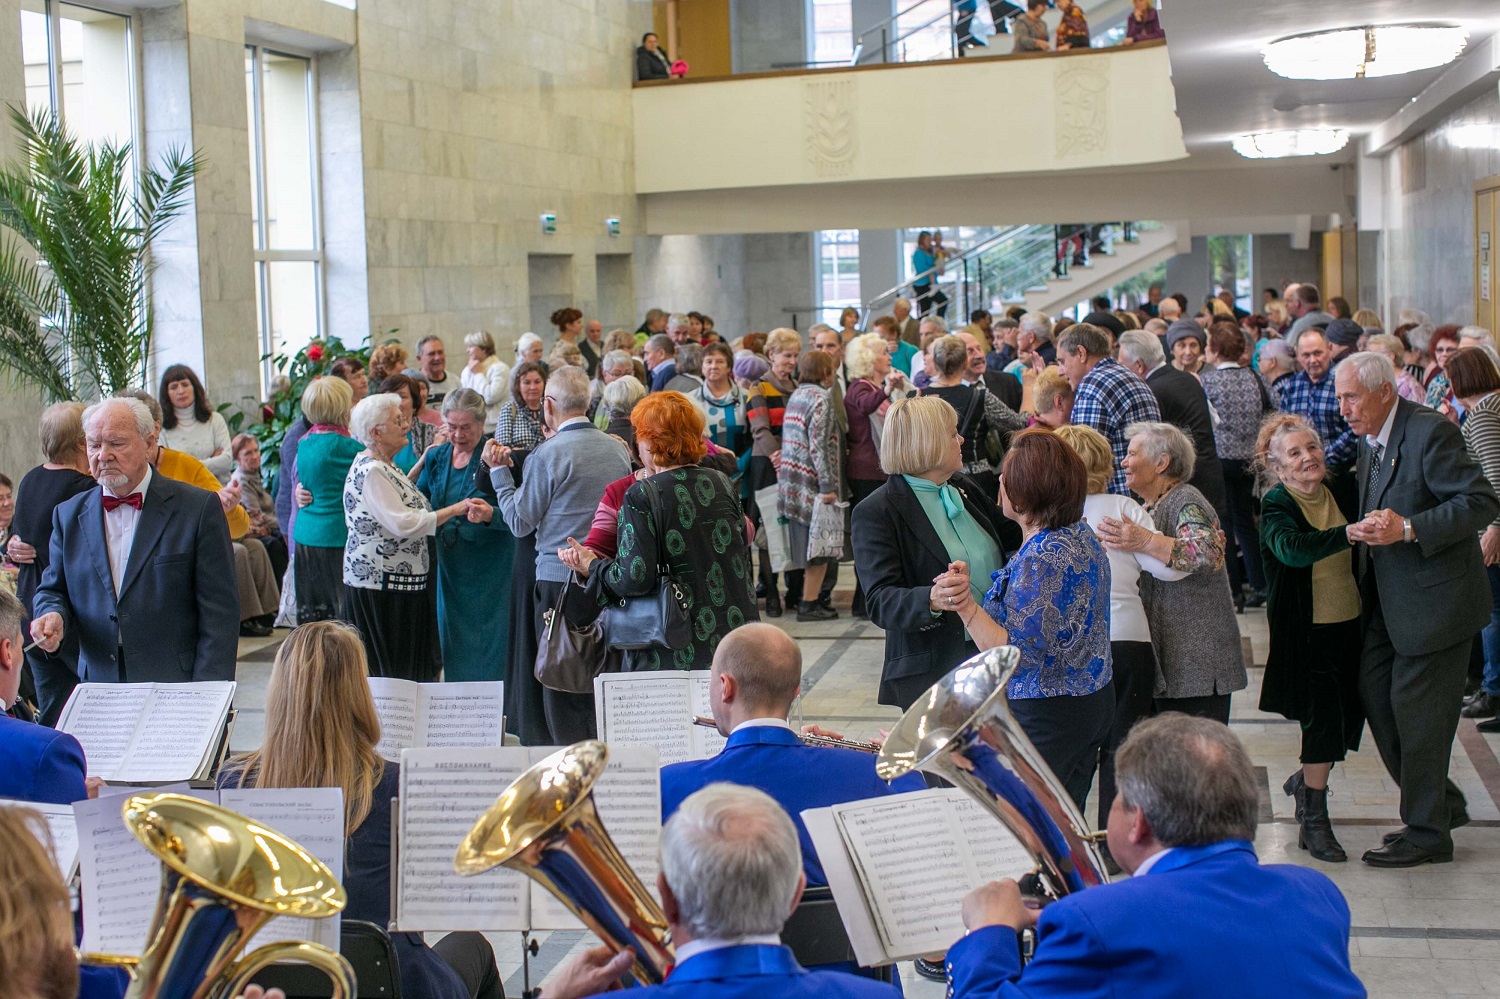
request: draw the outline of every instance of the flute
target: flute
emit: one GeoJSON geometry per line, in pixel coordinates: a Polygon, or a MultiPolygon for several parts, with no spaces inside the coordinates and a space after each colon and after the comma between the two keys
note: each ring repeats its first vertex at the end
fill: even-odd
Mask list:
{"type": "MultiPolygon", "coordinates": [[[[877,754],[880,750],[880,746],[872,742],[865,742],[808,734],[798,735],[805,745],[848,749],[871,754],[877,754]]],[[[712,728],[717,728],[717,723],[712,717],[694,716],[693,723],[697,726],[712,728]]]]}

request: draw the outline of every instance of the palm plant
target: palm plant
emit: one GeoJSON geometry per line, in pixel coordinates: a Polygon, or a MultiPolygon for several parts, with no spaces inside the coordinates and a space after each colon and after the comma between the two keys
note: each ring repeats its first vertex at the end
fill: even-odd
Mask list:
{"type": "Polygon", "coordinates": [[[47,401],[97,399],[145,381],[152,340],[152,313],[148,293],[152,244],[185,207],[200,161],[188,151],[173,147],[157,166],[132,175],[132,155],[128,145],[81,143],[45,108],[30,113],[13,106],[8,110],[21,144],[22,161],[0,169],[0,364],[16,382],[36,386],[47,401]]]}

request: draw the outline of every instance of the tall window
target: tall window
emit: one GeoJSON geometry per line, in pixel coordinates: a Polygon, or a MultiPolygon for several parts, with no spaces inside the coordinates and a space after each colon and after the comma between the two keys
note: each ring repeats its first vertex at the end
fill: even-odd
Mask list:
{"type": "MultiPolygon", "coordinates": [[[[316,135],[314,110],[315,90],[313,60],[252,45],[246,47],[247,96],[251,137],[252,219],[257,292],[257,311],[263,355],[293,354],[322,333],[324,320],[316,135]]],[[[267,390],[275,369],[269,360],[262,365],[267,390]]]]}
{"type": "Polygon", "coordinates": [[[851,0],[809,0],[810,31],[809,62],[816,64],[847,63],[852,56],[853,46],[851,0]]]}
{"type": "Polygon", "coordinates": [[[133,145],[136,130],[133,44],[129,17],[53,0],[22,0],[20,16],[27,110],[50,109],[63,118],[68,128],[81,140],[95,142],[107,140],[119,145],[133,145]]]}
{"type": "Polygon", "coordinates": [[[907,3],[902,0],[901,16],[897,19],[895,37],[901,40],[896,42],[894,51],[887,54],[887,58],[893,61],[907,62],[949,58],[953,56],[953,38],[954,24],[952,17],[953,3],[949,0],[921,0],[917,3],[907,3]]]}
{"type": "Polygon", "coordinates": [[[859,307],[861,303],[859,264],[859,230],[826,230],[817,232],[817,269],[818,321],[836,324],[838,311],[845,307],[859,307]]]}

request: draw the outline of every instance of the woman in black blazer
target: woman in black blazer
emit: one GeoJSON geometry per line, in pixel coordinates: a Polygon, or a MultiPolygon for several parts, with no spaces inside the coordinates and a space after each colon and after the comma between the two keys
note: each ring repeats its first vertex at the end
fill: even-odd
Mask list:
{"type": "Polygon", "coordinates": [[[962,457],[957,413],[947,402],[934,397],[902,400],[890,408],[880,440],[881,466],[890,478],[852,511],[853,543],[857,575],[863,585],[870,620],[886,631],[886,653],[878,697],[879,703],[908,708],[933,684],[977,651],[955,612],[932,605],[932,584],[955,560],[968,563],[974,584],[988,589],[991,574],[1020,543],[1020,527],[1002,516],[995,496],[985,496],[971,479],[959,473],[962,457]]]}

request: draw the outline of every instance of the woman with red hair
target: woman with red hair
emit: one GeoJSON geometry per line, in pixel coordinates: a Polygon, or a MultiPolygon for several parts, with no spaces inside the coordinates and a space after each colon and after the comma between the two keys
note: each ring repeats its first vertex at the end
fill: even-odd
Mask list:
{"type": "Polygon", "coordinates": [[[605,559],[572,538],[558,557],[584,580],[585,591],[600,606],[655,594],[664,572],[686,592],[693,633],[681,649],[661,646],[625,651],[624,671],[708,669],[718,643],[729,630],[757,618],[745,521],[736,489],[724,473],[698,465],[705,453],[703,417],[685,396],[672,390],[649,394],[630,414],[645,477],[628,488],[619,512],[617,553],[605,559]]]}
{"type": "Polygon", "coordinates": [[[1457,423],[1457,416],[1452,406],[1452,392],[1449,378],[1445,370],[1447,361],[1459,348],[1459,326],[1450,324],[1437,327],[1432,334],[1428,348],[1433,366],[1425,378],[1426,397],[1425,402],[1428,407],[1441,410],[1453,421],[1457,423]]]}

